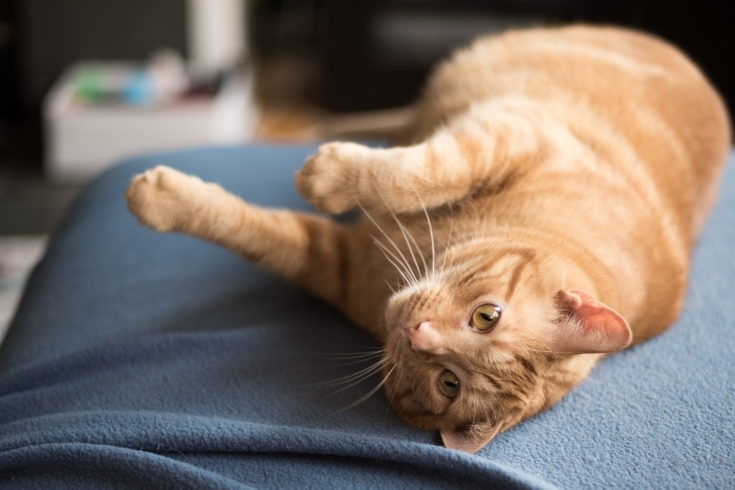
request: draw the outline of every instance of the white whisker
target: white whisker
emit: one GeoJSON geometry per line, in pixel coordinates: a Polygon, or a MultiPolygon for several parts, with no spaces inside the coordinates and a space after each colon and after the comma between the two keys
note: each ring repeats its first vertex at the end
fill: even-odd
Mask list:
{"type": "MultiPolygon", "coordinates": [[[[389,396],[388,405],[386,413],[386,418],[387,416],[388,411],[392,405],[393,398],[397,390],[397,388],[391,392],[389,396]]],[[[396,387],[400,386],[405,370],[403,371],[399,370],[398,375],[399,376],[397,381],[394,386],[396,387]]],[[[396,363],[393,369],[395,369],[398,365],[398,363],[396,363]]]]}
{"type": "Polygon", "coordinates": [[[431,242],[432,272],[432,279],[436,278],[436,272],[435,267],[436,257],[435,242],[432,224],[430,218],[429,214],[424,202],[415,186],[412,183],[411,186],[415,193],[422,207],[424,214],[426,218],[430,235],[431,242]]]}
{"type": "Polygon", "coordinates": [[[320,355],[321,358],[329,361],[340,362],[339,364],[334,364],[331,366],[342,366],[358,364],[383,356],[385,351],[381,349],[380,351],[366,353],[344,354],[340,354],[320,355]]]}
{"type": "Polygon", "coordinates": [[[342,392],[354,386],[367,379],[381,369],[388,361],[388,359],[382,359],[377,362],[352,374],[348,375],[332,380],[313,384],[314,387],[330,387],[345,384],[347,385],[332,393],[332,395],[342,392]]]}
{"type": "Polygon", "coordinates": [[[444,251],[442,265],[440,271],[440,275],[443,276],[445,271],[446,262],[447,256],[447,250],[451,249],[452,243],[454,224],[454,218],[453,207],[450,206],[449,209],[451,213],[450,220],[450,228],[448,237],[444,251]]]}
{"type": "MultiPolygon", "coordinates": [[[[353,366],[363,364],[371,359],[359,359],[357,360],[348,361],[342,362],[336,362],[330,365],[330,367],[342,367],[353,366]]],[[[336,385],[342,383],[338,378],[337,380],[327,381],[314,384],[313,386],[328,386],[332,384],[336,385]]]]}
{"type": "Polygon", "coordinates": [[[396,368],[398,365],[394,365],[388,373],[378,385],[365,395],[360,398],[346,407],[337,412],[340,413],[351,409],[362,403],[368,399],[380,389],[384,385],[388,378],[396,368]]]}
{"type": "MultiPolygon", "coordinates": [[[[356,198],[357,204],[363,212],[373,224],[383,235],[393,247],[401,258],[406,270],[410,272],[410,276],[413,278],[414,282],[418,282],[415,275],[408,264],[408,262],[401,250],[385,231],[370,214],[362,205],[356,198]]],[[[395,260],[398,260],[397,256],[395,260]]]]}
{"type": "Polygon", "coordinates": [[[386,349],[378,349],[380,350],[366,352],[362,353],[359,352],[355,353],[333,354],[316,354],[321,358],[329,360],[341,360],[345,359],[368,358],[376,357],[384,354],[386,349]]]}
{"type": "Polygon", "coordinates": [[[399,220],[397,216],[391,211],[391,214],[396,222],[403,236],[416,268],[418,278],[421,276],[421,268],[419,265],[411,243],[411,241],[416,248],[417,252],[421,258],[424,268],[423,270],[426,271],[428,267],[425,259],[417,242],[411,233],[404,226],[399,220]]]}
{"type": "Polygon", "coordinates": [[[379,248],[384,255],[387,260],[391,263],[403,279],[405,284],[407,285],[412,283],[412,279],[409,272],[405,270],[400,263],[400,259],[393,254],[385,245],[374,237],[373,238],[374,242],[379,248]]]}
{"type": "MultiPolygon", "coordinates": [[[[409,240],[409,236],[416,247],[417,252],[420,254],[421,250],[413,236],[412,237],[387,202],[382,192],[376,184],[374,187],[380,196],[386,209],[398,226],[402,234],[410,254],[416,267],[416,274],[413,276],[417,278],[421,275],[421,269],[416,258],[416,256],[409,240]]],[[[424,264],[424,270],[426,270],[426,263],[422,253],[421,255],[422,261],[424,264]]]]}

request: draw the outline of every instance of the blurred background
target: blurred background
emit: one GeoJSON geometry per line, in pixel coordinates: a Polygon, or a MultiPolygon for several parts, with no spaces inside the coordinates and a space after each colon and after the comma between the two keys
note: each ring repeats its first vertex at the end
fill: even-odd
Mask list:
{"type": "Polygon", "coordinates": [[[18,263],[33,262],[42,249],[42,240],[54,227],[84,182],[127,155],[183,146],[261,141],[294,142],[323,138],[352,115],[404,106],[416,97],[432,65],[459,46],[480,35],[501,32],[509,28],[575,22],[613,23],[649,31],[674,42],[695,59],[735,110],[735,78],[731,53],[735,45],[735,23],[727,2],[701,1],[497,0],[124,0],[0,0],[0,236],[14,246],[0,247],[0,279],[18,263]]]}

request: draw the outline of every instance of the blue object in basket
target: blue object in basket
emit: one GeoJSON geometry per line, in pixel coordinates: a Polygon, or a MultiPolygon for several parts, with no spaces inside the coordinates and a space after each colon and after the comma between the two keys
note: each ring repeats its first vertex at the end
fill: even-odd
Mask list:
{"type": "Polygon", "coordinates": [[[140,107],[151,105],[155,97],[155,93],[152,78],[147,70],[143,69],[135,69],[127,78],[122,89],[122,100],[127,104],[140,107]]]}

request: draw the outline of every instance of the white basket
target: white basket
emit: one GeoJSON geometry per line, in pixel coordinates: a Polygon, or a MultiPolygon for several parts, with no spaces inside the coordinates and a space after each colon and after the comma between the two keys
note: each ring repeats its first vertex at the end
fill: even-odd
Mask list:
{"type": "MultiPolygon", "coordinates": [[[[44,117],[46,152],[46,173],[49,178],[56,181],[80,181],[87,180],[123,158],[147,152],[209,144],[222,144],[244,142],[251,138],[257,118],[257,110],[252,98],[252,77],[231,77],[216,96],[186,99],[157,107],[133,107],[120,104],[90,104],[75,98],[73,82],[82,70],[89,68],[90,63],[79,63],[68,69],[51,90],[44,101],[44,117]]],[[[96,69],[102,68],[112,77],[125,75],[135,69],[135,65],[124,63],[94,63],[96,69]]]]}

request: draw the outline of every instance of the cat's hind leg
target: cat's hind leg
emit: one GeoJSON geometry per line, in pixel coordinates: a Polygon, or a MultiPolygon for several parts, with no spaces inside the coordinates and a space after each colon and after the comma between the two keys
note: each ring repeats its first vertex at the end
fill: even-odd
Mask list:
{"type": "Polygon", "coordinates": [[[227,192],[218,185],[204,182],[198,178],[167,167],[160,166],[134,177],[126,193],[128,207],[141,223],[160,232],[181,232],[215,243],[280,276],[339,306],[344,302],[345,287],[341,283],[347,275],[342,269],[348,265],[345,255],[349,253],[350,242],[344,228],[324,217],[290,211],[265,209],[245,202],[238,197],[227,192]]]}

